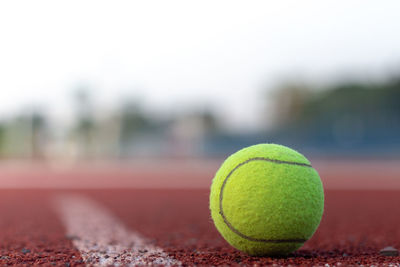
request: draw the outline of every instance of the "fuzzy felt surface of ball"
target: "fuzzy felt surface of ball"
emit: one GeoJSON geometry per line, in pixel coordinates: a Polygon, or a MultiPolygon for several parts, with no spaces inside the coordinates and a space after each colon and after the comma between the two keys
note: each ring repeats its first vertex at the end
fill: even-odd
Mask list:
{"type": "Polygon", "coordinates": [[[210,196],[210,205],[211,215],[217,229],[227,242],[237,249],[252,255],[264,256],[286,255],[301,247],[314,233],[318,227],[323,213],[324,205],[324,193],[322,183],[317,172],[303,155],[296,151],[285,146],[274,144],[258,144],[238,151],[227,158],[217,172],[212,182],[210,196]]]}

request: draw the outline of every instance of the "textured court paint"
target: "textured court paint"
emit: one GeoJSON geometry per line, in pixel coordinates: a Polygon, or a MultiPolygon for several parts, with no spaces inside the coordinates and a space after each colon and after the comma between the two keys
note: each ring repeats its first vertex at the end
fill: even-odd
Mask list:
{"type": "Polygon", "coordinates": [[[93,201],[82,196],[74,195],[62,195],[55,199],[56,209],[59,213],[60,217],[66,228],[67,234],[73,241],[74,246],[79,250],[85,263],[91,266],[100,266],[121,265],[126,266],[149,265],[161,265],[166,266],[177,265],[181,265],[180,262],[169,257],[159,248],[152,245],[144,238],[138,234],[127,230],[120,221],[105,209],[93,201]]]}
{"type": "Polygon", "coordinates": [[[210,198],[211,215],[219,232],[230,244],[238,249],[253,255],[269,255],[286,254],[299,248],[307,240],[311,237],[317,228],[322,217],[324,201],[322,184],[317,172],[311,166],[309,161],[301,154],[291,149],[279,145],[263,144],[246,148],[232,155],[226,160],[218,171],[212,183],[210,198]],[[270,160],[260,160],[265,157],[270,160]]]}

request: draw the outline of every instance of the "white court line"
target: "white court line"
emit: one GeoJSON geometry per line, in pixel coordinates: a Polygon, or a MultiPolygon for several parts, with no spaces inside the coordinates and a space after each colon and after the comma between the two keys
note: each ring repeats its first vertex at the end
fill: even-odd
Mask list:
{"type": "Polygon", "coordinates": [[[170,266],[173,265],[180,265],[182,263],[170,257],[159,248],[152,245],[143,237],[139,234],[128,230],[120,221],[107,210],[94,201],[82,196],[76,195],[62,195],[55,198],[56,210],[60,215],[61,219],[65,226],[68,235],[72,240],[74,246],[79,250],[84,261],[87,265],[94,266],[108,266],[112,265],[117,266],[158,265],[170,266]]]}

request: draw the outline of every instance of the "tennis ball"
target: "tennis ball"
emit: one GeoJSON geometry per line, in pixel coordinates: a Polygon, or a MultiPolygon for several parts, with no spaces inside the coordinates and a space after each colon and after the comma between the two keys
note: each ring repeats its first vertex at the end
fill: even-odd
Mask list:
{"type": "Polygon", "coordinates": [[[285,146],[274,144],[259,144],[242,149],[228,157],[217,172],[212,183],[210,195],[210,205],[211,215],[217,229],[227,242],[237,249],[255,256],[270,255],[286,255],[301,247],[313,234],[319,225],[323,213],[324,203],[324,195],[322,183],[317,172],[303,155],[285,146]]]}

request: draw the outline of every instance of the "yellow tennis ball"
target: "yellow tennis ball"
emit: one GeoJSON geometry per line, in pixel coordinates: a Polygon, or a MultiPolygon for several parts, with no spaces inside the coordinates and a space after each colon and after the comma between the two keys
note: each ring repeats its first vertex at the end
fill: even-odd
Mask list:
{"type": "Polygon", "coordinates": [[[210,205],[211,215],[217,229],[227,242],[237,249],[252,255],[286,255],[302,246],[313,234],[318,227],[323,213],[324,203],[324,195],[322,183],[317,172],[303,155],[285,146],[274,144],[260,144],[245,148],[228,157],[217,172],[212,183],[210,197],[210,205]]]}

